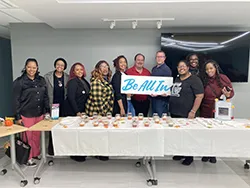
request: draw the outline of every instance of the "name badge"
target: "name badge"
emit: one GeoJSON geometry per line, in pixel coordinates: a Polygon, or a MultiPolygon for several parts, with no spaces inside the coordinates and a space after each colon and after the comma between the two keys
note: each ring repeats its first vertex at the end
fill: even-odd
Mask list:
{"type": "Polygon", "coordinates": [[[85,91],[83,89],[82,94],[85,94],[85,91]]]}

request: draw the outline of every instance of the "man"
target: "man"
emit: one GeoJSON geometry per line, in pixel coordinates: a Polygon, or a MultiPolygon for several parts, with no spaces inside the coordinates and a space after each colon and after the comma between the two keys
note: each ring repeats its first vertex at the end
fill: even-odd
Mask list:
{"type": "MultiPolygon", "coordinates": [[[[134,107],[136,116],[138,116],[139,113],[143,113],[144,117],[147,117],[150,105],[150,100],[148,99],[148,95],[134,95],[131,97],[131,101],[134,107]]],[[[149,70],[145,68],[144,67],[145,57],[143,54],[139,53],[134,57],[134,59],[135,63],[133,67],[129,68],[126,72],[127,75],[145,76],[149,76],[151,75],[149,70]]]]}
{"type": "MultiPolygon", "coordinates": [[[[152,75],[153,76],[167,77],[171,77],[172,76],[172,72],[169,67],[165,64],[166,57],[165,53],[162,51],[158,51],[156,54],[156,61],[157,63],[155,67],[153,67],[151,76],[152,75]]],[[[168,105],[169,97],[168,97],[165,95],[157,96],[159,95],[151,95],[152,97],[152,113],[156,113],[161,117],[163,113],[167,113],[168,111],[168,105]]]]}
{"type": "Polygon", "coordinates": [[[199,59],[197,54],[189,54],[186,59],[190,66],[189,69],[190,73],[193,75],[199,76],[199,59]]]}

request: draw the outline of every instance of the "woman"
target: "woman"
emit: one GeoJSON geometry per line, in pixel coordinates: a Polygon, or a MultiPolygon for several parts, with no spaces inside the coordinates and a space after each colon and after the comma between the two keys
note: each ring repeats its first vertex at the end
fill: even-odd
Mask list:
{"type": "Polygon", "coordinates": [[[198,55],[193,53],[194,54],[189,54],[186,59],[187,59],[188,64],[190,65],[189,68],[189,72],[193,75],[199,76],[200,73],[199,68],[199,60],[198,55]]]}
{"type": "MultiPolygon", "coordinates": [[[[55,60],[54,65],[55,70],[48,73],[44,76],[47,86],[49,99],[50,107],[52,107],[52,104],[59,104],[59,116],[62,117],[64,116],[63,109],[64,109],[63,106],[66,94],[66,83],[68,82],[69,76],[68,74],[63,71],[65,71],[67,67],[67,63],[65,59],[61,58],[59,58],[55,60]]],[[[54,155],[53,145],[51,132],[49,133],[49,137],[48,154],[50,155],[54,155]]]]}
{"type": "Polygon", "coordinates": [[[67,84],[67,97],[65,103],[65,115],[68,116],[81,116],[82,113],[85,112],[85,105],[87,100],[89,96],[90,89],[90,85],[84,77],[86,76],[85,66],[80,63],[75,63],[71,68],[70,73],[69,80],[67,84]]]}
{"type": "Polygon", "coordinates": [[[95,112],[102,116],[106,116],[107,113],[113,111],[113,100],[114,98],[112,86],[111,87],[110,81],[112,73],[110,69],[109,65],[106,61],[102,60],[97,63],[94,70],[92,72],[91,85],[91,89],[89,98],[86,104],[86,113],[90,116],[92,116],[94,112],[95,112]]]}
{"type": "MultiPolygon", "coordinates": [[[[48,115],[50,111],[48,94],[45,79],[39,75],[38,67],[38,63],[36,59],[30,58],[26,60],[25,67],[22,72],[22,75],[15,80],[13,84],[13,89],[14,107],[16,119],[19,125],[23,125],[28,128],[32,126],[40,121],[44,119],[44,114],[48,115]]],[[[40,152],[40,131],[27,131],[26,133],[27,137],[27,141],[31,147],[29,159],[27,163],[27,167],[28,166],[36,167],[36,164],[33,159],[38,159],[40,152]]],[[[23,139],[26,140],[26,135],[23,139]]]]}
{"type": "MultiPolygon", "coordinates": [[[[85,66],[80,63],[75,63],[71,68],[70,73],[69,80],[67,84],[67,97],[65,101],[65,107],[64,111],[66,116],[81,116],[84,111],[85,113],[85,104],[89,96],[90,86],[86,79],[84,78],[86,75],[85,66]]],[[[78,162],[83,162],[86,160],[86,156],[71,156],[71,159],[78,162]]]]}
{"type": "MultiPolygon", "coordinates": [[[[203,86],[201,81],[197,76],[193,75],[189,72],[189,67],[186,61],[184,60],[179,62],[177,67],[178,71],[179,77],[176,78],[174,84],[172,88],[172,92],[170,98],[170,111],[171,117],[176,118],[191,118],[189,119],[195,118],[196,111],[199,109],[202,99],[204,95],[204,91],[203,86]]],[[[181,163],[184,165],[190,165],[193,161],[193,157],[191,156],[174,156],[173,159],[175,160],[179,160],[183,159],[185,160],[181,163]]]]}
{"type": "Polygon", "coordinates": [[[61,58],[59,58],[55,60],[54,65],[55,70],[48,73],[44,76],[45,79],[47,84],[50,106],[51,108],[52,104],[60,104],[59,109],[60,107],[60,117],[64,116],[63,115],[63,104],[65,99],[66,93],[66,83],[68,82],[69,76],[68,74],[63,71],[65,71],[67,67],[67,63],[65,59],[61,58]]]}
{"type": "Polygon", "coordinates": [[[112,62],[114,62],[114,66],[116,69],[116,73],[113,75],[111,83],[113,87],[114,91],[114,95],[115,101],[114,99],[113,116],[114,116],[117,114],[121,114],[119,115],[124,116],[127,114],[127,95],[125,94],[121,94],[121,78],[122,74],[126,74],[124,72],[126,71],[127,67],[127,59],[123,56],[119,56],[112,62]]]}
{"type": "MultiPolygon", "coordinates": [[[[114,98],[112,86],[111,87],[110,81],[112,73],[110,69],[109,65],[106,61],[102,60],[96,64],[95,68],[92,72],[91,85],[91,89],[89,98],[86,104],[86,113],[90,116],[92,116],[94,112],[98,113],[99,115],[104,116],[109,112],[113,112],[113,104],[114,98]]],[[[109,160],[109,158],[105,156],[96,156],[96,158],[100,160],[105,161],[109,160]]]]}
{"type": "MultiPolygon", "coordinates": [[[[204,98],[201,105],[200,112],[200,116],[206,118],[213,118],[214,116],[215,100],[216,98],[220,99],[219,98],[224,95],[228,100],[234,96],[234,92],[231,81],[229,79],[226,75],[222,74],[220,74],[219,67],[219,66],[216,61],[212,60],[208,60],[204,65],[204,73],[202,77],[203,82],[204,86],[204,98]]],[[[217,161],[215,157],[203,157],[202,160],[204,162],[216,163],[217,161]]]]}

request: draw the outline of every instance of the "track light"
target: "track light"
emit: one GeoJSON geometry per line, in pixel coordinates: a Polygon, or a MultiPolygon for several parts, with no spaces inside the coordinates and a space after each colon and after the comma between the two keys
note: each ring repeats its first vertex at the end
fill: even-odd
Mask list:
{"type": "Polygon", "coordinates": [[[160,21],[157,21],[157,29],[161,29],[162,25],[162,20],[158,20],[160,21]]]}
{"type": "Polygon", "coordinates": [[[137,25],[138,25],[137,21],[133,21],[132,24],[132,28],[135,29],[136,29],[137,25]]]}
{"type": "Polygon", "coordinates": [[[110,29],[113,29],[114,28],[116,24],[115,21],[112,21],[110,24],[110,29]]]}

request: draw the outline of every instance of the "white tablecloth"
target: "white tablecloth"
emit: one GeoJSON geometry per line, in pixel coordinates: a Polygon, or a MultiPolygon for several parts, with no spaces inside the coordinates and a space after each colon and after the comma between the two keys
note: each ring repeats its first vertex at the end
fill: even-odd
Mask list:
{"type": "Polygon", "coordinates": [[[250,125],[250,121],[241,119],[242,120],[225,121],[221,122],[217,120],[213,119],[207,119],[197,118],[196,120],[174,119],[173,125],[179,125],[179,128],[170,128],[165,126],[164,133],[165,137],[164,150],[165,155],[175,155],[198,156],[206,156],[229,157],[243,157],[250,158],[250,129],[245,126],[250,125]]]}
{"type": "Polygon", "coordinates": [[[175,126],[179,126],[178,128],[174,127],[169,127],[169,122],[162,121],[161,125],[157,124],[152,124],[152,126],[147,128],[142,125],[137,128],[132,128],[131,121],[126,121],[123,125],[121,122],[119,128],[113,128],[112,126],[107,129],[100,127],[93,127],[92,123],[90,122],[83,127],[79,127],[80,118],[66,118],[63,123],[56,125],[52,130],[55,155],[63,156],[68,155],[94,155],[117,156],[154,156],[175,155],[198,156],[236,157],[249,158],[250,156],[250,128],[246,128],[246,125],[250,125],[250,120],[237,119],[232,121],[223,121],[223,122],[213,119],[208,119],[196,118],[195,120],[179,119],[170,119],[170,122],[175,126]],[[67,123],[67,128],[62,127],[67,123]]]}
{"type": "Polygon", "coordinates": [[[54,152],[56,156],[85,155],[89,156],[93,155],[116,156],[164,156],[164,132],[162,126],[158,125],[153,125],[149,127],[144,127],[141,121],[140,126],[136,128],[132,128],[131,121],[127,121],[119,124],[119,128],[114,128],[111,124],[109,128],[99,127],[93,127],[91,120],[83,127],[79,127],[80,118],[74,117],[67,117],[61,121],[61,123],[56,125],[52,130],[53,141],[54,147],[54,152]],[[67,128],[64,128],[63,125],[67,125],[67,128]]]}

